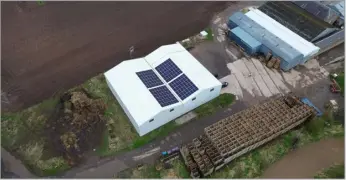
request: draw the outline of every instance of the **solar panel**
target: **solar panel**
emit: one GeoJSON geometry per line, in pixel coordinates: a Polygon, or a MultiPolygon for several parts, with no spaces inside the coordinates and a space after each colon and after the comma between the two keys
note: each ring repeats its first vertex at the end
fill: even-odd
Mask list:
{"type": "Polygon", "coordinates": [[[149,90],[151,93],[159,103],[162,106],[160,107],[164,107],[178,102],[178,101],[175,97],[169,90],[166,86],[162,86],[158,87],[150,89],[149,90]]]}
{"type": "Polygon", "coordinates": [[[169,84],[172,88],[182,100],[183,100],[198,90],[198,89],[188,77],[184,74],[182,75],[170,83],[169,84]]]}
{"type": "Polygon", "coordinates": [[[164,79],[168,82],[176,77],[180,74],[182,73],[182,72],[176,64],[170,59],[168,59],[155,68],[164,79]]]}
{"type": "Polygon", "coordinates": [[[149,88],[157,86],[164,84],[163,83],[155,73],[151,70],[148,70],[144,71],[136,72],[137,75],[141,80],[147,88],[149,88]]]}

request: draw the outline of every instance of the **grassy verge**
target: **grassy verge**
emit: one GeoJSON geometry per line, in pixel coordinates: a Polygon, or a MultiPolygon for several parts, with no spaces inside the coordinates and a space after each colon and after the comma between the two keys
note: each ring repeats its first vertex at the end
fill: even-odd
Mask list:
{"type": "Polygon", "coordinates": [[[131,149],[134,149],[142,146],[154,140],[155,138],[160,137],[164,137],[168,135],[171,132],[178,126],[175,122],[176,121],[172,121],[168,123],[153,131],[149,133],[148,134],[141,137],[136,138],[133,142],[131,146],[131,149]]]}
{"type": "Polygon", "coordinates": [[[342,165],[335,165],[327,169],[322,170],[321,172],[317,174],[314,178],[325,178],[329,179],[333,178],[338,179],[344,179],[345,175],[344,168],[344,164],[340,164],[342,165]]]}
{"type": "Polygon", "coordinates": [[[225,93],[220,95],[216,98],[205,104],[195,109],[194,112],[196,112],[198,116],[198,118],[204,117],[210,115],[214,113],[218,110],[226,107],[233,103],[235,99],[235,97],[233,94],[229,94],[225,93]]]}
{"type": "Polygon", "coordinates": [[[3,147],[21,159],[28,167],[32,172],[39,176],[48,176],[55,175],[70,168],[68,164],[61,155],[56,153],[55,149],[48,145],[50,140],[49,137],[44,136],[45,123],[49,117],[52,111],[58,102],[58,98],[53,98],[46,100],[39,104],[17,113],[2,113],[1,120],[1,143],[3,147]]]}
{"type": "Polygon", "coordinates": [[[151,132],[141,137],[137,135],[133,140],[133,141],[128,144],[128,146],[123,149],[115,150],[110,149],[111,145],[109,141],[110,141],[109,133],[107,132],[106,131],[102,140],[101,146],[96,149],[97,154],[100,156],[109,156],[114,155],[120,152],[127,151],[138,148],[148,143],[149,143],[159,137],[165,137],[177,127],[180,126],[174,122],[176,121],[172,121],[151,132]]]}
{"type": "Polygon", "coordinates": [[[189,178],[189,174],[185,167],[184,162],[180,159],[176,159],[171,163],[172,167],[172,168],[168,169],[164,169],[161,165],[155,164],[157,165],[152,165],[146,164],[139,168],[128,169],[123,171],[119,173],[118,174],[115,178],[126,178],[143,179],[147,178],[166,179],[188,178],[189,178]]]}

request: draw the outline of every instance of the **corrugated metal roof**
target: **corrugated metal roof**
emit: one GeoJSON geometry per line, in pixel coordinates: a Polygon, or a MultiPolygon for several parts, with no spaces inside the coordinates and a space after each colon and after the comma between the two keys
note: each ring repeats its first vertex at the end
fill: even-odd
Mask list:
{"type": "Polygon", "coordinates": [[[307,59],[311,56],[315,54],[319,51],[319,48],[293,32],[270,17],[259,10],[257,9],[252,9],[252,10],[246,13],[245,15],[247,16],[251,19],[256,22],[261,26],[282,40],[289,45],[294,48],[299,52],[303,54],[305,59],[307,59]]]}
{"type": "Polygon", "coordinates": [[[274,35],[242,13],[241,12],[237,12],[232,15],[228,20],[232,21],[260,42],[267,47],[272,50],[273,54],[275,54],[291,64],[295,64],[302,59],[303,59],[303,55],[299,52],[283,41],[279,38],[274,35]]]}
{"type": "Polygon", "coordinates": [[[321,48],[321,51],[323,51],[342,41],[344,41],[345,34],[344,29],[343,29],[339,31],[330,35],[315,43],[315,44],[321,48]]]}
{"type": "Polygon", "coordinates": [[[314,16],[291,2],[278,1],[274,2],[270,1],[272,2],[267,2],[263,5],[259,7],[260,10],[281,24],[285,26],[305,39],[309,41],[313,40],[317,37],[323,32],[329,28],[334,28],[333,26],[319,19],[314,17],[314,16]]]}
{"type": "Polygon", "coordinates": [[[344,17],[345,10],[344,5],[344,1],[340,1],[339,3],[328,5],[330,7],[337,11],[338,13],[344,17]]]}
{"type": "Polygon", "coordinates": [[[230,31],[232,32],[243,40],[245,43],[253,48],[256,48],[262,44],[254,38],[248,33],[243,30],[242,28],[238,27],[235,28],[230,31]]]}
{"type": "Polygon", "coordinates": [[[319,2],[313,1],[294,1],[293,3],[310,13],[324,21],[331,24],[335,22],[336,21],[338,17],[338,13],[334,10],[323,4],[319,2]]]}

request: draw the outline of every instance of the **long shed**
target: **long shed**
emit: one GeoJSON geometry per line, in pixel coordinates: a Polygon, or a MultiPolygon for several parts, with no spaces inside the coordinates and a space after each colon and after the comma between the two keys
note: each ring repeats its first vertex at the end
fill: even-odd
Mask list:
{"type": "Polygon", "coordinates": [[[299,35],[305,39],[311,42],[315,42],[333,32],[337,30],[334,26],[317,18],[313,15],[298,6],[292,2],[286,1],[269,1],[257,8],[278,22],[285,26],[299,35]]]}
{"type": "Polygon", "coordinates": [[[320,19],[330,24],[333,24],[338,18],[338,12],[337,12],[333,9],[332,9],[325,5],[320,2],[314,1],[293,1],[293,3],[311,14],[320,19]]]}
{"type": "Polygon", "coordinates": [[[343,1],[341,1],[335,4],[329,5],[328,5],[329,7],[337,11],[337,14],[338,12],[340,16],[344,17],[345,8],[344,7],[345,2],[343,1]]]}
{"type": "Polygon", "coordinates": [[[251,9],[251,11],[247,12],[246,15],[248,17],[276,36],[304,55],[304,56],[303,60],[299,63],[304,63],[308,60],[313,56],[317,54],[319,50],[319,48],[310,42],[309,42],[292,31],[286,27],[282,25],[264,13],[257,9],[251,9]]]}
{"type": "Polygon", "coordinates": [[[261,48],[259,50],[268,49],[272,52],[273,56],[278,56],[281,60],[280,68],[286,71],[292,68],[300,63],[304,57],[303,54],[298,51],[284,41],[279,38],[264,28],[256,22],[252,20],[244,14],[240,12],[235,12],[229,19],[229,24],[235,24],[241,28],[261,43],[267,48],[261,48]]]}

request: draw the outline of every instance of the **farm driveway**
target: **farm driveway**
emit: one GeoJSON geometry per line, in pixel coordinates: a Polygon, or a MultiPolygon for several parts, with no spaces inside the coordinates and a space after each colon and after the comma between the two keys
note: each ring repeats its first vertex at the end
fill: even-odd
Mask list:
{"type": "Polygon", "coordinates": [[[318,172],[324,168],[327,168],[331,166],[335,163],[344,163],[344,139],[328,139],[304,146],[301,148],[294,151],[283,157],[283,159],[275,163],[266,170],[261,178],[313,178],[318,172]]]}
{"type": "Polygon", "coordinates": [[[297,91],[317,83],[321,80],[326,79],[328,72],[324,68],[320,66],[317,60],[313,59],[309,61],[303,67],[298,70],[293,69],[289,72],[284,72],[268,68],[257,59],[253,58],[245,58],[245,57],[227,64],[227,67],[231,70],[231,74],[221,79],[221,81],[226,81],[231,85],[221,91],[234,94],[240,99],[250,104],[259,103],[257,102],[274,95],[297,91]]]}
{"type": "Polygon", "coordinates": [[[22,162],[18,159],[17,159],[13,156],[7,151],[3,148],[1,148],[1,158],[4,163],[5,167],[5,170],[13,173],[17,175],[21,178],[35,178],[35,174],[34,176],[31,172],[29,172],[22,162]]]}

